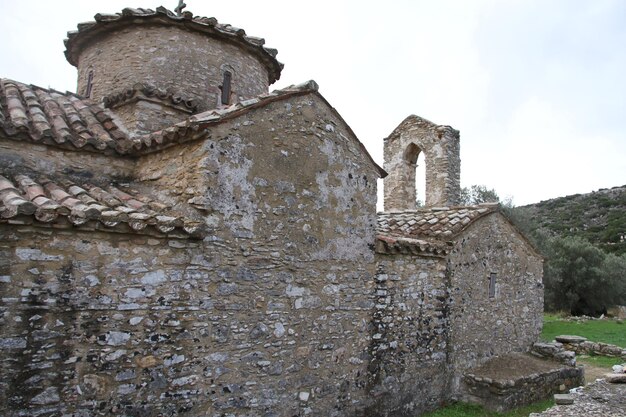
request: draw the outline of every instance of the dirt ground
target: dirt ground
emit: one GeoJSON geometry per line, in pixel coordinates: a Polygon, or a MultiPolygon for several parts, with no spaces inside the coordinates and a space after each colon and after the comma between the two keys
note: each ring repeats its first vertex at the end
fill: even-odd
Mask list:
{"type": "Polygon", "coordinates": [[[509,380],[518,378],[535,373],[542,373],[561,368],[563,365],[559,363],[545,360],[522,354],[510,354],[506,356],[494,358],[481,366],[472,370],[471,373],[479,377],[488,378],[495,380],[509,380]]]}
{"type": "Polygon", "coordinates": [[[585,384],[587,385],[594,382],[597,379],[604,378],[604,375],[610,372],[610,370],[606,368],[603,368],[587,364],[578,364],[583,367],[585,372],[585,384]]]}

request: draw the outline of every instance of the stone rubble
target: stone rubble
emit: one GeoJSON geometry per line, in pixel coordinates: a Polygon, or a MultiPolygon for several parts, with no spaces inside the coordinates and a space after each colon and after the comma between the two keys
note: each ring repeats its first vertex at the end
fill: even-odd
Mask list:
{"type": "Polygon", "coordinates": [[[573,403],[568,405],[556,405],[541,413],[531,413],[528,417],[623,417],[626,413],[626,385],[622,384],[610,384],[603,380],[598,380],[582,388],[574,389],[570,394],[573,399],[573,403]]]}

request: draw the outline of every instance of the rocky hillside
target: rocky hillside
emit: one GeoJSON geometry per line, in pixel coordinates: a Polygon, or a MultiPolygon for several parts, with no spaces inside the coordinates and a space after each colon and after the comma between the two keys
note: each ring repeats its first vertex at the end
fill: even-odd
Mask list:
{"type": "Polygon", "coordinates": [[[578,236],[586,239],[604,250],[618,255],[626,253],[626,185],[609,189],[603,189],[587,194],[577,194],[553,199],[513,209],[518,217],[524,219],[527,227],[532,231],[543,231],[550,235],[571,236],[578,236]]]}

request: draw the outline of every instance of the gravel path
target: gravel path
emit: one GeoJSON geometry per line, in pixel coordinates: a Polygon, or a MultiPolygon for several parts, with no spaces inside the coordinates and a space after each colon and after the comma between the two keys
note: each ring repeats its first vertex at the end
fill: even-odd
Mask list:
{"type": "Polygon", "coordinates": [[[574,404],[568,405],[557,405],[541,413],[532,413],[529,417],[626,417],[626,384],[614,384],[608,383],[603,380],[599,380],[591,383],[573,394],[574,400],[574,404]]]}

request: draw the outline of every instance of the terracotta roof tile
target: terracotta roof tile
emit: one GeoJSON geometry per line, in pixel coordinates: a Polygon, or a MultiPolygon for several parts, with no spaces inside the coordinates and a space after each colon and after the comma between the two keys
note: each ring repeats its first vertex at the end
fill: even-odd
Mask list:
{"type": "Polygon", "coordinates": [[[380,236],[397,237],[416,239],[424,239],[433,238],[449,240],[458,234],[479,218],[498,209],[497,204],[486,204],[476,206],[431,208],[412,211],[392,212],[379,213],[377,231],[380,236]]]}
{"type": "Polygon", "coordinates": [[[200,222],[178,215],[165,205],[126,187],[111,184],[105,189],[89,183],[77,184],[68,179],[54,180],[42,177],[34,181],[33,176],[20,174],[12,175],[6,173],[0,176],[0,223],[44,225],[49,224],[63,224],[69,227],[90,224],[92,228],[107,231],[119,231],[127,233],[140,233],[149,231],[156,234],[172,234],[178,237],[200,237],[203,233],[200,222]],[[147,203],[139,201],[138,198],[144,199],[147,203]]]}
{"type": "MultiPolygon", "coordinates": [[[[15,140],[24,140],[71,149],[126,155],[139,155],[152,152],[181,143],[203,139],[206,135],[209,127],[240,116],[254,109],[265,106],[275,101],[284,100],[297,96],[313,93],[325,100],[318,92],[318,85],[313,80],[297,85],[293,85],[224,107],[197,114],[165,129],[140,136],[131,137],[127,136],[121,124],[118,124],[109,110],[71,93],[62,93],[6,79],[0,79],[0,135],[15,140]],[[29,95],[28,102],[23,94],[29,95]]],[[[385,178],[386,172],[376,164],[360,141],[359,146],[368,160],[375,166],[380,176],[385,178]]]]}
{"type": "Polygon", "coordinates": [[[243,29],[234,27],[228,24],[221,24],[214,18],[194,16],[191,12],[186,11],[180,16],[161,6],[155,10],[139,8],[124,8],[121,13],[111,14],[105,14],[99,13],[94,16],[95,22],[87,22],[78,24],[77,31],[68,32],[68,37],[65,41],[66,49],[65,54],[68,60],[72,65],[76,65],[78,54],[83,44],[88,43],[91,38],[100,36],[105,32],[129,25],[151,24],[161,22],[168,25],[179,24],[186,29],[203,33],[209,36],[228,40],[253,53],[268,69],[268,80],[270,85],[280,78],[283,64],[276,60],[277,50],[264,46],[264,39],[246,35],[243,29]]]}
{"type": "Polygon", "coordinates": [[[375,247],[377,253],[392,255],[401,254],[442,257],[448,254],[452,247],[452,243],[439,241],[432,239],[427,240],[421,239],[416,239],[404,237],[392,237],[378,234],[375,247]]]}
{"type": "Polygon", "coordinates": [[[125,134],[121,124],[117,124],[109,110],[71,93],[62,93],[6,79],[0,79],[0,132],[4,131],[8,138],[94,151],[110,151],[123,155],[130,155],[153,151],[177,143],[198,139],[205,134],[205,127],[240,115],[254,108],[263,106],[273,101],[319,90],[317,84],[312,81],[278,90],[222,108],[210,110],[193,116],[186,120],[162,130],[145,135],[130,138],[125,134]]]}
{"type": "Polygon", "coordinates": [[[123,130],[113,119],[114,115],[102,107],[71,93],[63,93],[6,79],[0,79],[0,131],[11,139],[24,140],[73,148],[102,151],[108,149],[122,154],[130,147],[130,142],[123,130]]]}
{"type": "Polygon", "coordinates": [[[109,94],[103,97],[103,105],[107,108],[113,108],[135,98],[141,96],[148,97],[155,97],[177,107],[182,110],[190,114],[196,112],[198,105],[197,101],[192,98],[185,97],[169,89],[160,88],[148,83],[135,83],[132,87],[126,88],[124,90],[109,94]]]}

